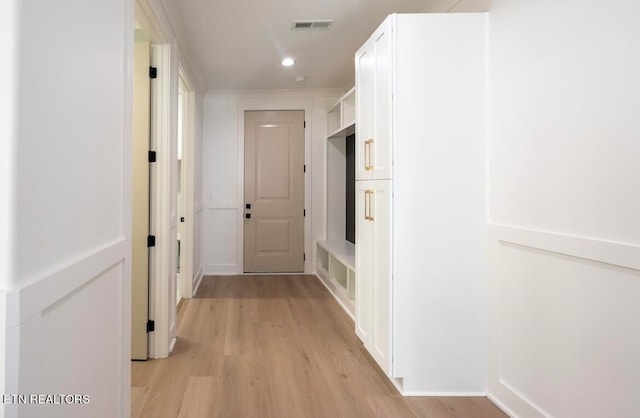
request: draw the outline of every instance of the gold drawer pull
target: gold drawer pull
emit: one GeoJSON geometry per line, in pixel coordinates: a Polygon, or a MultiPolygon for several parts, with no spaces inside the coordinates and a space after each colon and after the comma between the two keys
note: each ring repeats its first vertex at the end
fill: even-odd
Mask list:
{"type": "Polygon", "coordinates": [[[374,191],[372,190],[365,190],[365,220],[374,221],[372,206],[373,201],[372,198],[374,191]]]}
{"type": "Polygon", "coordinates": [[[371,163],[371,147],[374,142],[374,140],[372,139],[368,139],[370,140],[365,141],[365,170],[368,171],[373,170],[374,167],[371,163]]]}

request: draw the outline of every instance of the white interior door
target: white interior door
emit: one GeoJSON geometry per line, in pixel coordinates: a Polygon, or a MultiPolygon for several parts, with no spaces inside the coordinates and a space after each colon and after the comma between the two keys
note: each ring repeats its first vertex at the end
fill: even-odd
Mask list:
{"type": "Polygon", "coordinates": [[[245,171],[244,272],[304,272],[304,111],[245,111],[245,171]]]}
{"type": "Polygon", "coordinates": [[[132,347],[131,355],[132,359],[141,360],[148,359],[148,342],[147,325],[149,306],[149,262],[147,242],[147,237],[149,233],[149,167],[148,156],[150,136],[150,80],[149,76],[150,46],[149,42],[136,42],[134,52],[135,56],[134,69],[133,138],[132,163],[133,178],[132,183],[133,190],[132,199],[132,323],[132,347]]]}

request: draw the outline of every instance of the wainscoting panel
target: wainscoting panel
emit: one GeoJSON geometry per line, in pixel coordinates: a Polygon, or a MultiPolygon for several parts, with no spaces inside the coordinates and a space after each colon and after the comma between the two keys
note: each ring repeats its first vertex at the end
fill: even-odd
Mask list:
{"type": "Polygon", "coordinates": [[[85,285],[42,312],[40,324],[41,363],[43,380],[37,384],[49,390],[55,388],[55,393],[68,394],[87,394],[91,401],[89,405],[56,406],[47,410],[47,416],[54,417],[93,416],[114,417],[119,415],[119,387],[103,376],[120,375],[124,371],[118,368],[114,370],[113,365],[119,363],[120,355],[121,320],[124,301],[120,298],[124,265],[119,264],[101,274],[85,285]],[[85,311],[85,316],[76,314],[85,311]],[[121,301],[115,305],[113,301],[121,301]]]}
{"type": "Polygon", "coordinates": [[[493,225],[490,229],[491,250],[490,281],[490,366],[489,395],[499,404],[517,417],[635,417],[640,409],[640,398],[636,395],[640,389],[640,305],[637,301],[640,290],[640,270],[628,266],[640,260],[640,249],[636,246],[493,225]],[[611,251],[612,246],[624,247],[626,251],[611,251]]]}
{"type": "Polygon", "coordinates": [[[203,213],[202,206],[200,205],[194,212],[193,216],[194,220],[193,225],[194,234],[193,238],[194,242],[193,248],[194,252],[193,257],[193,265],[194,281],[198,271],[202,272],[202,261],[203,263],[202,254],[202,229],[203,213]]]}
{"type": "Polygon", "coordinates": [[[211,204],[207,206],[204,222],[205,226],[203,231],[204,235],[204,251],[205,257],[204,264],[204,274],[236,274],[241,270],[240,261],[238,257],[237,247],[238,243],[238,224],[239,210],[235,202],[219,204],[211,204]]]}
{"type": "Polygon", "coordinates": [[[89,400],[87,404],[57,405],[5,405],[4,416],[91,417],[106,417],[124,416],[123,408],[128,408],[128,402],[123,398],[122,385],[129,382],[130,340],[122,337],[130,332],[130,286],[127,257],[130,249],[126,241],[121,240],[94,252],[77,258],[62,268],[28,285],[4,293],[0,305],[4,318],[6,350],[5,354],[11,361],[5,371],[5,393],[87,395],[89,400]]]}

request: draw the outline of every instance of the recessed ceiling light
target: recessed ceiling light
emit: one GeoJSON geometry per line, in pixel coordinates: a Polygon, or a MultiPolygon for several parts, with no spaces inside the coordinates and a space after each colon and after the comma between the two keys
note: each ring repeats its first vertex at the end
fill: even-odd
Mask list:
{"type": "Polygon", "coordinates": [[[287,57],[282,60],[282,65],[285,66],[291,66],[296,62],[291,58],[287,57]]]}

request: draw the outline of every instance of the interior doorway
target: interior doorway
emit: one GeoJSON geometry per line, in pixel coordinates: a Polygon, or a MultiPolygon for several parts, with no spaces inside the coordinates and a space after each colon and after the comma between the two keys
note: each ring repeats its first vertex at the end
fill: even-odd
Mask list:
{"type": "Polygon", "coordinates": [[[194,165],[193,142],[195,95],[192,85],[183,68],[179,64],[178,79],[178,126],[177,149],[177,215],[178,219],[177,228],[177,265],[176,302],[179,306],[181,299],[193,297],[193,248],[194,226],[193,219],[194,207],[193,203],[194,189],[194,165]]]}
{"type": "Polygon", "coordinates": [[[149,76],[150,58],[150,43],[142,28],[135,28],[134,41],[133,122],[132,167],[132,293],[131,358],[135,360],[146,360],[148,356],[148,343],[147,322],[149,318],[149,254],[148,239],[150,227],[150,178],[149,161],[150,139],[150,80],[149,76]]]}
{"type": "Polygon", "coordinates": [[[304,219],[305,215],[304,200],[304,111],[245,111],[244,142],[244,195],[245,199],[244,226],[244,273],[270,272],[303,272],[305,259],[304,248],[304,219]]]}
{"type": "Polygon", "coordinates": [[[176,241],[177,239],[176,282],[176,302],[179,307],[183,297],[182,292],[182,280],[185,278],[181,275],[182,263],[184,258],[183,251],[181,247],[181,239],[184,238],[183,225],[185,220],[184,213],[184,199],[183,195],[184,187],[183,163],[182,159],[184,139],[183,131],[184,123],[184,90],[181,82],[179,82],[178,93],[178,127],[177,150],[177,213],[178,217],[177,234],[176,241]]]}

